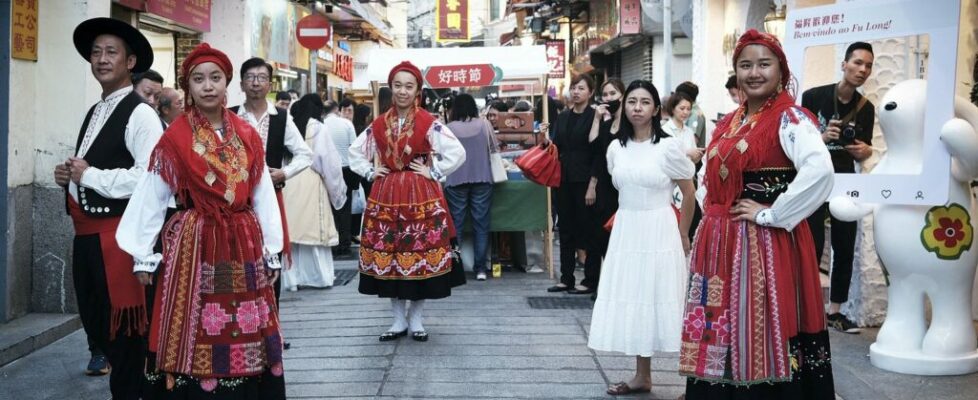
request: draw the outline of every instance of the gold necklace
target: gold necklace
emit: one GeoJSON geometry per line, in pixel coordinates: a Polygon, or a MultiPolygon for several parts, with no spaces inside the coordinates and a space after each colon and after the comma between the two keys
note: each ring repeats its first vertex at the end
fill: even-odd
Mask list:
{"type": "MultiPolygon", "coordinates": [[[[751,132],[759,117],[771,102],[769,101],[756,112],[745,120],[745,106],[738,109],[732,119],[732,121],[739,121],[739,124],[735,129],[732,124],[729,131],[721,135],[720,139],[730,139],[740,137],[740,140],[724,155],[720,155],[719,158],[721,163],[718,171],[721,181],[725,181],[730,172],[725,163],[735,149],[742,154],[746,152],[749,147],[749,143],[746,140],[747,135],[751,132]],[[750,126],[745,133],[738,134],[745,126],[750,126]]],[[[708,159],[714,158],[719,155],[719,148],[721,143],[718,142],[716,146],[713,147],[708,155],[708,159]]]]}

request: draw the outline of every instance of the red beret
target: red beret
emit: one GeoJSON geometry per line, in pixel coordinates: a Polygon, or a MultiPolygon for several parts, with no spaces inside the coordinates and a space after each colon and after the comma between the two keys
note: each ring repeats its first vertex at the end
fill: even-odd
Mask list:
{"type": "Polygon", "coordinates": [[[399,72],[407,72],[415,77],[419,86],[419,92],[418,96],[420,97],[421,93],[421,88],[424,83],[420,69],[409,61],[403,61],[394,67],[390,72],[388,78],[388,87],[393,87],[392,83],[395,75],[399,72]]]}
{"type": "Polygon", "coordinates": [[[181,86],[185,88],[189,88],[189,77],[191,70],[202,63],[213,62],[225,73],[228,84],[233,76],[233,67],[228,57],[221,51],[213,48],[206,42],[200,44],[187,56],[182,65],[181,70],[181,86]]]}
{"type": "Polygon", "coordinates": [[[760,32],[755,29],[748,29],[739,39],[733,54],[733,65],[736,66],[737,60],[743,49],[749,45],[761,45],[766,47],[773,52],[778,59],[781,72],[781,84],[782,88],[787,89],[789,85],[791,76],[786,57],[779,40],[774,36],[768,33],[764,33],[760,32]]]}

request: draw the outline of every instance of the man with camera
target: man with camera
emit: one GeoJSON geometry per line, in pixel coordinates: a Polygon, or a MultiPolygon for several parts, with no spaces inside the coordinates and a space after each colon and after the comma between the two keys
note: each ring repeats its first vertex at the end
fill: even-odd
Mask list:
{"type": "MultiPolygon", "coordinates": [[[[822,128],[822,138],[829,150],[836,173],[856,173],[861,171],[860,163],[872,156],[873,150],[871,146],[875,114],[875,106],[855,90],[863,85],[872,72],[874,57],[872,46],[864,42],[855,42],[848,47],[842,64],[843,78],[840,82],[813,88],[803,92],[802,105],[817,117],[822,128]]],[[[828,323],[837,330],[848,333],[859,333],[860,329],[840,312],[841,303],[847,302],[852,273],[857,227],[857,222],[841,221],[829,215],[831,222],[831,243],[833,255],[828,323]]],[[[826,203],[808,218],[815,244],[817,257],[821,260],[825,239],[824,230],[828,204],[826,203]]]]}

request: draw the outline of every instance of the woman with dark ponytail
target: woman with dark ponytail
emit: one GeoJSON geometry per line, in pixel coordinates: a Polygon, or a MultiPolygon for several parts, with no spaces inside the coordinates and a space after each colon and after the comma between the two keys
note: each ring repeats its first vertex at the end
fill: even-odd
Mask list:
{"type": "Polygon", "coordinates": [[[630,380],[619,382],[608,387],[607,394],[616,395],[651,391],[650,357],[657,352],[676,352],[680,350],[683,305],[687,276],[686,256],[690,248],[688,237],[680,232],[688,232],[692,217],[694,167],[678,139],[670,137],[662,130],[659,114],[661,103],[657,90],[649,81],[639,80],[631,83],[625,92],[618,138],[607,149],[607,164],[612,182],[619,193],[618,200],[619,206],[612,231],[592,317],[588,346],[594,350],[622,352],[636,357],[636,373],[630,380]],[[673,188],[678,185],[684,194],[680,221],[677,225],[672,205],[673,188]]]}

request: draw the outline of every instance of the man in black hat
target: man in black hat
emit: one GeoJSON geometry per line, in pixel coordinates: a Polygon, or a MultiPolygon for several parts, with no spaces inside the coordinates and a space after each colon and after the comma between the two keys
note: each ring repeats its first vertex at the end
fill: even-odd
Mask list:
{"type": "Polygon", "coordinates": [[[148,70],[153,60],[152,48],[146,38],[136,29],[125,22],[108,18],[95,18],[83,22],[75,29],[73,38],[76,49],[91,65],[91,71],[102,88],[101,100],[88,111],[78,135],[74,154],[54,169],[55,182],[66,188],[66,205],[75,227],[73,246],[73,275],[79,311],[85,331],[97,349],[103,351],[111,366],[110,387],[113,399],[139,399],[143,378],[145,348],[144,337],[149,324],[145,293],[133,274],[133,259],[119,248],[115,241],[116,230],[121,216],[137,182],[147,167],[149,156],[163,132],[157,113],[133,91],[130,75],[148,70]]]}

